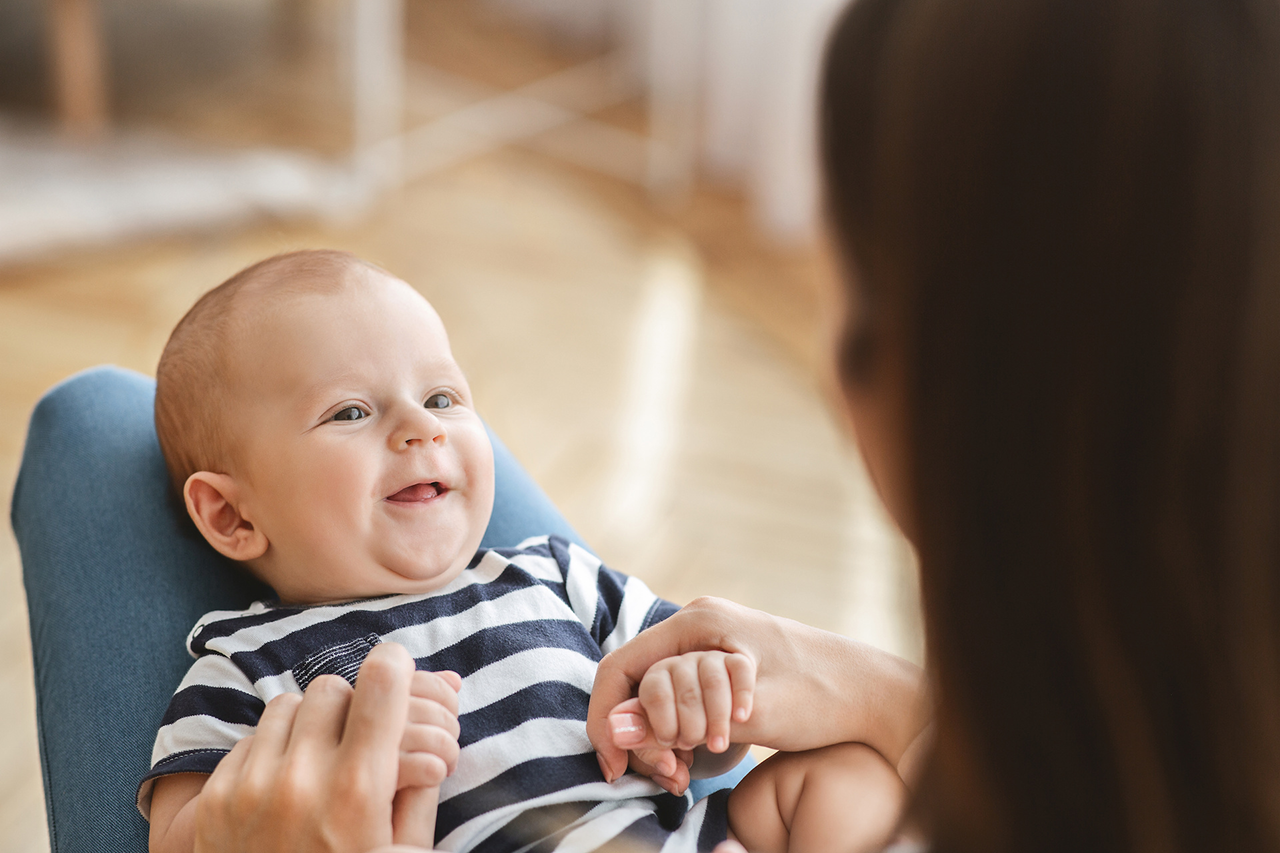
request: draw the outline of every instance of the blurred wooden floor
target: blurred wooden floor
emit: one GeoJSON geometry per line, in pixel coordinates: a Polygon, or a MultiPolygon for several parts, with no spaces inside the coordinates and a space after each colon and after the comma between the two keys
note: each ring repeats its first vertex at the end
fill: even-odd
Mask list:
{"type": "MultiPolygon", "coordinates": [[[[836,412],[825,372],[833,274],[822,251],[772,249],[756,234],[740,201],[704,190],[677,212],[657,212],[637,188],[528,152],[502,149],[421,181],[382,201],[365,221],[349,226],[264,222],[245,228],[159,239],[0,269],[0,403],[9,414],[0,425],[0,508],[6,512],[31,408],[46,388],[77,370],[109,361],[150,374],[170,328],[199,294],[250,262],[282,250],[308,246],[344,247],[382,265],[421,289],[443,315],[484,415],[579,530],[611,565],[645,578],[661,594],[678,602],[712,593],[868,640],[918,660],[922,654],[911,557],[886,526],[836,412]]],[[[0,853],[48,849],[36,744],[29,640],[16,544],[6,524],[0,532],[0,639],[10,651],[0,667],[0,853]]],[[[332,147],[338,134],[306,110],[267,111],[261,101],[309,84],[286,64],[247,96],[227,81],[202,89],[206,111],[169,92],[120,93],[122,114],[229,141],[332,147]]],[[[464,0],[411,8],[411,47],[491,85],[512,85],[565,64],[556,49],[477,12],[464,0]]],[[[642,125],[640,105],[610,110],[608,120],[642,125]]],[[[321,103],[324,96],[302,93],[290,103],[321,103]]]]}

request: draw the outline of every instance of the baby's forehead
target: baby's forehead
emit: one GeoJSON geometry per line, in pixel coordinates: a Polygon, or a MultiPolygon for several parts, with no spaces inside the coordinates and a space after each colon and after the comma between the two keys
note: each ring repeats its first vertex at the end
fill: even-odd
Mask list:
{"type": "Polygon", "coordinates": [[[366,354],[378,354],[393,328],[408,329],[409,340],[431,353],[431,362],[456,368],[443,322],[429,302],[411,285],[374,267],[362,266],[352,274],[308,280],[297,278],[264,286],[253,283],[238,294],[224,342],[227,379],[237,386],[247,383],[260,386],[262,379],[272,375],[285,381],[285,366],[279,357],[282,352],[290,354],[284,361],[296,362],[295,352],[313,352],[320,361],[329,361],[330,350],[340,350],[353,343],[361,346],[366,354]]]}
{"type": "Polygon", "coordinates": [[[285,323],[295,328],[322,327],[342,318],[346,310],[393,317],[402,313],[407,305],[423,310],[428,323],[423,333],[445,332],[443,323],[429,301],[408,283],[376,267],[353,259],[350,265],[327,274],[305,271],[283,278],[278,275],[273,280],[250,282],[236,294],[231,310],[229,344],[232,349],[243,345],[247,339],[274,334],[285,323]],[[340,305],[338,312],[311,310],[320,302],[340,305]]]}

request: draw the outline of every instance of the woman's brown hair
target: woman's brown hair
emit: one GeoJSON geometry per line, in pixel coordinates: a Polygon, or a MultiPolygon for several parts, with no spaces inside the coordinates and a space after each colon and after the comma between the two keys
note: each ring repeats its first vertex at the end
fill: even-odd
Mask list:
{"type": "Polygon", "coordinates": [[[1280,3],[1269,0],[856,0],[836,26],[824,70],[822,138],[833,229],[845,256],[852,299],[840,367],[849,388],[877,382],[886,357],[899,358],[904,375],[910,512],[920,561],[929,661],[938,692],[938,737],[916,807],[938,851],[1071,851],[1280,851],[1280,70],[1280,3]]]}

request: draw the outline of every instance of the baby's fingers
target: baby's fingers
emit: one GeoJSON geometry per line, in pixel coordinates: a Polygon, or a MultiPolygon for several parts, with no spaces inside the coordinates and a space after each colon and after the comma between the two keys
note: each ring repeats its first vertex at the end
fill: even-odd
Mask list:
{"type": "Polygon", "coordinates": [[[433,725],[408,724],[402,737],[397,784],[397,790],[409,787],[438,787],[456,768],[460,750],[456,733],[433,725]]]}
{"type": "Polygon", "coordinates": [[[671,672],[664,662],[649,669],[641,681],[638,690],[638,698],[652,738],[659,747],[669,748],[675,746],[680,734],[680,722],[676,702],[676,691],[671,672]]]}
{"type": "Polygon", "coordinates": [[[456,713],[438,702],[415,697],[410,699],[406,729],[414,725],[434,726],[449,732],[455,740],[460,734],[460,725],[456,713]]]}
{"type": "MultiPolygon", "coordinates": [[[[703,693],[700,671],[705,655],[690,654],[670,659],[662,665],[670,675],[675,698],[678,729],[675,746],[685,750],[706,742],[707,737],[707,715],[706,698],[703,693]]],[[[645,686],[642,681],[639,694],[643,704],[645,698],[645,686]]],[[[714,668],[714,662],[707,667],[714,668]]]]}
{"type": "Polygon", "coordinates": [[[705,712],[705,736],[707,747],[713,753],[723,753],[729,746],[730,719],[733,708],[733,689],[724,656],[705,655],[698,662],[698,673],[705,712]]]}
{"type": "Polygon", "coordinates": [[[724,752],[729,747],[731,735],[731,721],[743,722],[749,718],[752,709],[755,683],[755,666],[749,657],[739,654],[710,653],[702,656],[699,661],[698,669],[706,715],[706,741],[708,749],[714,753],[724,752]]]}
{"type": "Polygon", "coordinates": [[[397,790],[408,788],[432,788],[440,786],[450,773],[449,768],[440,756],[425,752],[402,753],[400,757],[397,784],[397,790]]]}
{"type": "Polygon", "coordinates": [[[437,726],[419,725],[411,725],[406,728],[401,744],[401,753],[429,753],[440,757],[445,764],[448,772],[452,773],[456,766],[460,749],[456,736],[450,732],[437,726]]]}
{"type": "Polygon", "coordinates": [[[733,721],[744,722],[750,718],[753,708],[754,694],[756,683],[756,665],[752,658],[740,653],[726,655],[725,664],[732,684],[733,700],[733,721]]]}
{"type": "Polygon", "coordinates": [[[458,707],[458,694],[461,684],[460,675],[451,671],[431,672],[419,670],[414,673],[411,683],[410,693],[413,698],[437,702],[456,714],[458,707]]]}

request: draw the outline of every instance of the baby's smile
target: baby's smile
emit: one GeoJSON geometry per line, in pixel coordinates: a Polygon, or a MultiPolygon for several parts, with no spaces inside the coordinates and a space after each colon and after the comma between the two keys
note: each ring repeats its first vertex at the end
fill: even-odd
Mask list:
{"type": "Polygon", "coordinates": [[[388,496],[386,500],[401,503],[423,503],[443,496],[449,490],[438,482],[420,482],[406,487],[388,496]]]}

